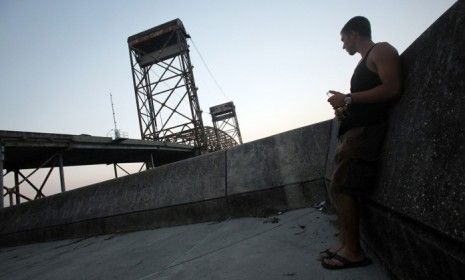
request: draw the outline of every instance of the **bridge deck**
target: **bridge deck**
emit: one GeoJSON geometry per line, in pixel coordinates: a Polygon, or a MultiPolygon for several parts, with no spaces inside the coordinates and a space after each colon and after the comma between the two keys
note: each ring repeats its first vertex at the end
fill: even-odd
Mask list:
{"type": "Polygon", "coordinates": [[[4,168],[8,170],[47,167],[55,164],[53,160],[46,161],[57,154],[63,155],[63,166],[70,166],[119,163],[144,162],[150,161],[152,156],[156,165],[161,165],[166,163],[173,162],[194,156],[194,149],[190,146],[173,143],[166,143],[153,141],[130,139],[120,139],[114,140],[109,137],[101,137],[86,135],[76,135],[43,133],[12,131],[4,131],[0,130],[0,145],[4,147],[4,168]]]}

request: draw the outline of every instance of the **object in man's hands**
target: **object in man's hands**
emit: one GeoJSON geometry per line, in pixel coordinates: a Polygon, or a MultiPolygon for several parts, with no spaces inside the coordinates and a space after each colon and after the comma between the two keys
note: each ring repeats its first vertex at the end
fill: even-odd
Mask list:
{"type": "Polygon", "coordinates": [[[341,120],[349,116],[348,107],[346,104],[345,106],[339,107],[335,109],[335,114],[338,119],[341,120]]]}

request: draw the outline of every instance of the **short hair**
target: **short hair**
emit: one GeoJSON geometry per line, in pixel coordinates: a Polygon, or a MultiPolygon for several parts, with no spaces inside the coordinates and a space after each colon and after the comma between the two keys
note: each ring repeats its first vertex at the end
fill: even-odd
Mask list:
{"type": "Polygon", "coordinates": [[[351,18],[344,26],[341,31],[341,34],[347,34],[351,32],[352,31],[356,32],[360,35],[369,39],[371,39],[371,27],[370,23],[368,19],[362,16],[358,16],[351,18]]]}

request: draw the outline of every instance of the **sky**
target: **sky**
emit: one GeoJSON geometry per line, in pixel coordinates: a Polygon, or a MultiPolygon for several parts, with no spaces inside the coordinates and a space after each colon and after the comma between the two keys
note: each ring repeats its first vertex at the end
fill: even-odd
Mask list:
{"type": "MultiPolygon", "coordinates": [[[[128,133],[130,138],[140,138],[139,126],[128,52],[127,37],[176,18],[180,18],[219,85],[215,83],[193,47],[190,52],[200,105],[204,112],[203,117],[205,125],[211,125],[211,118],[207,113],[209,107],[229,101],[234,101],[244,143],[332,118],[333,113],[325,94],[330,89],[348,93],[350,77],[361,56],[350,56],[343,50],[339,31],[352,16],[363,15],[371,21],[374,42],[387,41],[401,53],[444,12],[455,2],[450,0],[334,1],[273,1],[222,1],[155,1],[63,1],[1,0],[0,6],[0,130],[26,131],[106,136],[113,127],[113,123],[109,91],[113,96],[118,128],[128,133]]],[[[71,188],[110,178],[113,170],[108,167],[80,167],[68,173],[67,181],[71,188]]]]}

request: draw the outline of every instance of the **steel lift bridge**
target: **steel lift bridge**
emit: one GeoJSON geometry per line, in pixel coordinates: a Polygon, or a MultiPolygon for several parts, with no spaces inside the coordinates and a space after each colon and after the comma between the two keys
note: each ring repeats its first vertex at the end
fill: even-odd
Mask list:
{"type": "Polygon", "coordinates": [[[212,112],[213,124],[217,121],[215,117],[225,109],[234,111],[231,116],[235,119],[234,124],[235,131],[225,130],[218,126],[210,127],[205,127],[202,118],[202,111],[200,107],[189,52],[189,46],[187,42],[189,37],[180,19],[176,19],[129,37],[128,42],[134,88],[138,110],[140,130],[142,139],[185,144],[193,146],[200,151],[214,151],[234,146],[242,143],[234,107],[232,102],[216,106],[218,110],[212,112]]]}
{"type": "Polygon", "coordinates": [[[234,105],[230,102],[210,108],[214,127],[204,126],[192,69],[187,41],[188,36],[180,20],[176,19],[132,36],[128,38],[132,75],[138,110],[141,140],[132,139],[60,134],[13,131],[0,131],[0,208],[4,207],[4,198],[9,199],[9,206],[45,197],[44,189],[53,171],[58,169],[62,193],[66,190],[64,172],[64,167],[100,164],[113,164],[116,178],[119,170],[129,174],[119,163],[128,163],[143,162],[146,169],[191,157],[203,152],[214,151],[232,147],[242,143],[234,105]],[[38,184],[30,178],[38,174],[40,169],[48,170],[38,184]],[[12,176],[9,186],[5,184],[5,176],[12,176]]]}

